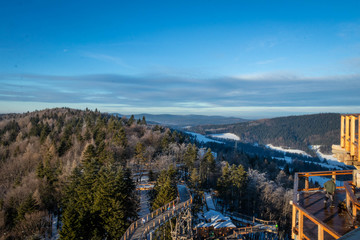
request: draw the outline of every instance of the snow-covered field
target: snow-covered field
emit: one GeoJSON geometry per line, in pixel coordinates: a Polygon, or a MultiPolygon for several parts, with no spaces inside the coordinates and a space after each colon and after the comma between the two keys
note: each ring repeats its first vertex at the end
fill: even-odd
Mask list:
{"type": "Polygon", "coordinates": [[[273,144],[267,144],[266,147],[277,151],[284,152],[292,153],[296,154],[300,154],[305,156],[312,157],[309,154],[304,151],[296,149],[285,149],[281,147],[277,147],[272,145],[273,144]]]}
{"type": "Polygon", "coordinates": [[[320,145],[313,145],[308,147],[310,148],[310,149],[316,152],[316,156],[317,155],[319,159],[323,160],[327,160],[328,163],[332,165],[345,166],[347,166],[344,163],[340,162],[332,155],[328,154],[324,154],[320,152],[320,145]]]}
{"type": "Polygon", "coordinates": [[[208,138],[205,136],[204,135],[192,132],[185,131],[185,133],[189,134],[195,137],[196,137],[197,141],[200,142],[206,143],[209,142],[214,142],[222,144],[224,144],[223,142],[215,140],[208,138]]]}
{"type": "MultiPolygon", "coordinates": [[[[323,187],[325,182],[328,182],[326,181],[330,180],[330,176],[329,178],[318,176],[312,176],[314,177],[309,177],[309,181],[316,182],[318,182],[319,183],[321,187],[323,187]]],[[[336,180],[336,186],[344,186],[343,181],[336,180]]]]}
{"type": "MultiPolygon", "coordinates": [[[[339,164],[332,164],[332,162],[328,161],[328,165],[327,163],[322,163],[318,162],[306,161],[307,160],[303,161],[307,163],[312,163],[317,164],[321,166],[326,168],[339,170],[343,170],[339,164]]],[[[292,158],[288,156],[283,156],[285,157],[273,157],[273,159],[282,160],[287,162],[288,163],[292,163],[292,158]]],[[[344,164],[343,166],[345,166],[344,164]]]]}
{"type": "Polygon", "coordinates": [[[230,140],[234,140],[238,141],[241,139],[238,136],[232,133],[222,133],[220,134],[212,134],[210,135],[211,137],[225,139],[230,140]]]}
{"type": "MultiPolygon", "coordinates": [[[[321,166],[326,168],[339,170],[343,170],[343,168],[342,168],[337,164],[332,164],[328,161],[329,164],[317,162],[307,161],[305,160],[304,162],[308,163],[312,163],[317,164],[321,166]]],[[[288,156],[283,156],[285,157],[273,157],[273,159],[282,160],[287,162],[288,163],[292,163],[292,158],[288,156]]]]}

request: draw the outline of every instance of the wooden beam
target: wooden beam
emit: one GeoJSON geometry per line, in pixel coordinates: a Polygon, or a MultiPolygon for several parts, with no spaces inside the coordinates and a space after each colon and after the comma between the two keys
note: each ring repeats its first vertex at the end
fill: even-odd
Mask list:
{"type": "Polygon", "coordinates": [[[350,153],[351,157],[354,157],[355,155],[355,148],[356,150],[355,141],[355,120],[356,120],[355,116],[351,116],[350,119],[350,153]]]}
{"type": "Polygon", "coordinates": [[[341,148],[345,148],[345,137],[344,126],[345,116],[342,115],[341,118],[341,124],[340,139],[340,144],[341,148]]]}
{"type": "Polygon", "coordinates": [[[318,240],[324,240],[324,230],[322,226],[320,225],[318,225],[318,240]]]}
{"type": "Polygon", "coordinates": [[[358,117],[358,127],[357,142],[357,161],[360,161],[360,114],[358,117]]]}
{"type": "Polygon", "coordinates": [[[294,230],[296,226],[295,227],[296,220],[296,216],[297,210],[293,204],[291,203],[293,205],[292,210],[292,226],[291,230],[292,234],[292,239],[295,239],[295,235],[294,230]]]}
{"type": "Polygon", "coordinates": [[[305,178],[305,191],[309,189],[309,178],[307,175],[305,178]]]}
{"type": "Polygon", "coordinates": [[[302,239],[303,237],[303,219],[304,221],[303,217],[304,217],[302,210],[301,212],[300,210],[298,215],[299,215],[298,221],[299,220],[298,222],[299,226],[299,239],[302,239]]]}
{"type": "Polygon", "coordinates": [[[348,153],[350,150],[350,146],[349,142],[350,134],[350,118],[351,117],[347,116],[345,118],[346,123],[345,124],[345,149],[348,153]]]}

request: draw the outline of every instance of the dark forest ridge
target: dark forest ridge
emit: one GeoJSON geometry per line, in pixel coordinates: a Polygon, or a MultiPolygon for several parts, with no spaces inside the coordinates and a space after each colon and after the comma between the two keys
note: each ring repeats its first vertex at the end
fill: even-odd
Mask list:
{"type": "MultiPolygon", "coordinates": [[[[145,113],[143,114],[134,114],[135,119],[141,119],[144,115],[148,123],[152,123],[164,125],[174,127],[181,127],[192,126],[212,124],[230,124],[243,122],[250,121],[242,118],[232,117],[216,116],[194,115],[183,115],[161,114],[149,114],[145,113]]],[[[121,114],[113,113],[118,116],[122,116],[121,114]]],[[[124,115],[128,118],[132,115],[124,115]]]]}
{"type": "Polygon", "coordinates": [[[264,144],[272,144],[276,146],[281,146],[299,149],[307,151],[309,145],[322,145],[322,150],[325,152],[330,152],[332,144],[338,144],[340,127],[340,114],[336,113],[323,113],[318,114],[295,116],[281,117],[269,119],[264,119],[239,123],[222,125],[206,125],[193,127],[189,130],[203,134],[225,133],[228,132],[233,133],[240,137],[241,141],[246,142],[264,144]]]}

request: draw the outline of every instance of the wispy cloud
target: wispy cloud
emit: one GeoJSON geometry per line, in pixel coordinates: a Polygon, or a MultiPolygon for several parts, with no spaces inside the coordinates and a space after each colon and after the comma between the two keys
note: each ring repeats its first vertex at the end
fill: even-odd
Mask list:
{"type": "Polygon", "coordinates": [[[101,61],[112,63],[128,69],[133,69],[135,68],[131,66],[126,63],[125,62],[122,58],[105,54],[100,54],[88,52],[85,52],[83,55],[86,57],[94,59],[101,61]]]}
{"type": "Polygon", "coordinates": [[[286,58],[275,58],[271,59],[263,60],[256,62],[257,65],[265,65],[275,63],[283,60],[286,58]]]}
{"type": "Polygon", "coordinates": [[[102,74],[94,75],[66,76],[59,76],[28,74],[18,75],[0,75],[0,102],[21,102],[25,104],[33,102],[66,106],[101,106],[105,109],[109,109],[109,105],[119,109],[130,111],[131,109],[153,113],[161,109],[168,111],[172,108],[182,113],[199,112],[213,115],[223,113],[228,109],[228,115],[237,109],[250,108],[309,108],[314,106],[329,110],[333,106],[348,108],[359,106],[360,75],[353,75],[314,77],[302,76],[284,72],[280,73],[251,74],[232,77],[223,77],[207,79],[191,79],[158,74],[145,75],[136,77],[132,76],[102,74]]]}
{"type": "Polygon", "coordinates": [[[338,35],[339,37],[347,39],[347,38],[356,37],[360,37],[360,23],[356,22],[351,22],[349,23],[343,23],[338,25],[338,30],[339,28],[338,35]]]}

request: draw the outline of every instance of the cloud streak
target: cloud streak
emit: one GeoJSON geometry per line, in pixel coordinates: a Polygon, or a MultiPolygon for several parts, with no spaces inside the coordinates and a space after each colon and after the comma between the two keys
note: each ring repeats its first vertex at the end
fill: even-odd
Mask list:
{"type": "Polygon", "coordinates": [[[200,111],[208,115],[214,115],[222,113],[226,115],[242,116],[240,110],[246,108],[258,109],[263,108],[272,109],[291,108],[295,109],[317,107],[328,110],[335,106],[349,109],[358,107],[360,100],[360,75],[333,76],[323,77],[305,77],[284,73],[278,74],[261,74],[245,75],[234,77],[223,77],[207,79],[190,79],[164,75],[130,76],[105,74],[72,76],[25,74],[0,75],[0,82],[2,86],[0,90],[0,102],[7,102],[40,103],[67,106],[78,105],[84,108],[90,105],[101,106],[107,110],[111,104],[113,111],[129,111],[133,108],[136,112],[142,110],[153,113],[157,110],[169,111],[171,109],[177,109],[181,113],[200,111]]]}

